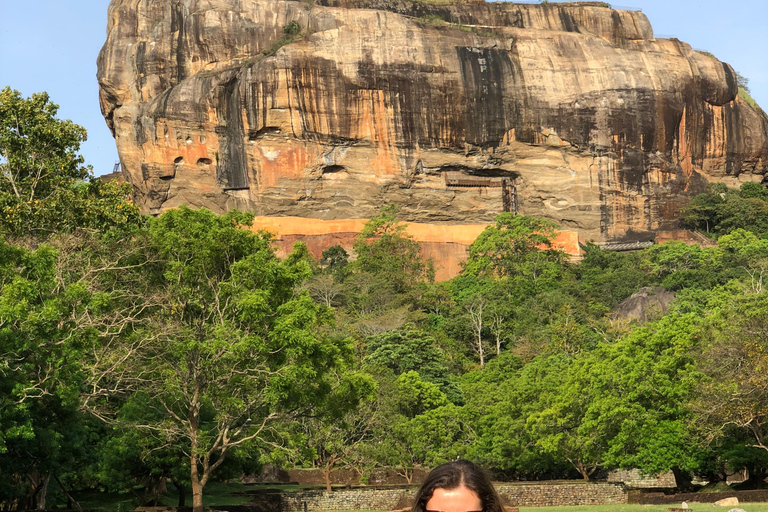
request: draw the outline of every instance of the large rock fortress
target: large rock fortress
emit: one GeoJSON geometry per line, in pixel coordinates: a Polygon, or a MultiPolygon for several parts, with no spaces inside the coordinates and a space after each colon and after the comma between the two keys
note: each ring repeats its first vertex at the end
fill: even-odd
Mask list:
{"type": "Polygon", "coordinates": [[[183,204],[220,211],[238,207],[265,217],[288,217],[329,221],[369,218],[387,203],[401,203],[405,219],[438,227],[485,223],[504,210],[550,218],[585,237],[601,241],[645,238],[676,223],[680,207],[709,181],[762,181],[768,169],[768,117],[741,99],[732,67],[675,39],[656,39],[643,13],[614,10],[596,2],[540,5],[478,2],[450,4],[397,0],[112,0],[109,9],[108,38],[98,60],[102,111],[116,138],[124,173],[144,211],[154,213],[183,204]]]}

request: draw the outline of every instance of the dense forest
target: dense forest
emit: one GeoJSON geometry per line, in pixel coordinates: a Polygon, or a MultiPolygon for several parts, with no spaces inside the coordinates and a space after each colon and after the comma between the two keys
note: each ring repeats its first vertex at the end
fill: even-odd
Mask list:
{"type": "Polygon", "coordinates": [[[687,488],[693,475],[717,482],[746,467],[755,486],[768,474],[768,292],[768,189],[749,182],[737,190],[714,184],[681,212],[681,223],[713,239],[711,247],[669,243],[634,252],[608,252],[589,244],[582,262],[573,263],[550,245],[558,226],[541,219],[501,213],[473,244],[462,274],[448,282],[435,283],[433,264],[424,259],[391,205],[369,221],[351,253],[334,246],[317,262],[300,243],[286,259],[276,258],[268,234],[250,230],[252,215],[180,208],[154,218],[141,215],[128,199],[131,187],[93,178],[78,149],[86,134],[80,126],[57,118],[57,108],[44,93],[27,98],[6,87],[0,94],[0,470],[0,509],[46,509],[84,489],[129,491],[149,503],[169,481],[200,510],[206,483],[258,472],[265,463],[287,467],[352,468],[365,479],[373,468],[392,467],[410,481],[414,469],[461,457],[475,460],[505,479],[593,478],[604,468],[638,468],[648,475],[673,470],[679,486],[687,488]],[[649,299],[639,318],[617,306],[643,288],[649,299]]]}

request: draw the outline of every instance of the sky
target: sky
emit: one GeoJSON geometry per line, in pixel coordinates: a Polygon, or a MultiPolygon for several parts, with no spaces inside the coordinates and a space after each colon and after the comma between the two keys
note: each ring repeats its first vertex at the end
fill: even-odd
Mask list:
{"type": "MultiPolygon", "coordinates": [[[[81,152],[97,176],[111,172],[118,158],[114,140],[104,121],[99,108],[96,74],[96,57],[106,38],[106,17],[109,0],[0,0],[0,88],[9,85],[27,97],[36,92],[47,91],[54,102],[60,105],[59,117],[69,119],[87,128],[88,140],[81,148],[81,152]]],[[[622,0],[634,5],[613,5],[614,8],[626,8],[643,11],[650,19],[657,37],[675,37],[690,44],[693,48],[710,52],[748,78],[752,95],[759,104],[768,110],[768,0],[737,0],[729,3],[719,0],[622,0]]]]}

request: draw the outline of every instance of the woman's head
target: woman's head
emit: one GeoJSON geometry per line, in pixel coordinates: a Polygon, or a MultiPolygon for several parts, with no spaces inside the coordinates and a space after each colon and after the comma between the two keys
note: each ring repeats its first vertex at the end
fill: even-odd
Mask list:
{"type": "Polygon", "coordinates": [[[417,493],[412,512],[423,512],[435,510],[445,512],[503,512],[501,500],[494,488],[487,474],[479,467],[470,461],[459,460],[441,465],[430,472],[417,493]]]}

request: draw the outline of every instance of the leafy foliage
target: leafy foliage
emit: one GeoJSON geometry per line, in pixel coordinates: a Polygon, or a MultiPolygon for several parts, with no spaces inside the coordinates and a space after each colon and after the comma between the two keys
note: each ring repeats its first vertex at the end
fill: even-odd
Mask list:
{"type": "Polygon", "coordinates": [[[685,224],[694,229],[698,229],[715,236],[727,234],[738,228],[745,229],[752,232],[761,237],[768,233],[768,191],[763,185],[756,183],[744,183],[739,190],[730,189],[722,184],[710,184],[707,192],[694,197],[682,213],[682,217],[685,224]]]}
{"type": "Polygon", "coordinates": [[[30,98],[24,99],[19,92],[6,87],[0,93],[0,229],[14,236],[38,235],[47,236],[55,232],[70,231],[76,228],[103,229],[118,226],[134,225],[140,222],[138,207],[127,202],[130,186],[91,180],[91,169],[85,166],[83,157],[78,154],[80,144],[86,140],[85,129],[69,120],[57,119],[58,106],[50,101],[46,93],[33,94],[30,98]]]}
{"type": "Polygon", "coordinates": [[[539,278],[553,278],[557,275],[559,264],[564,261],[564,253],[552,248],[556,225],[551,222],[531,217],[515,216],[510,213],[503,213],[496,217],[495,225],[488,227],[471,246],[469,257],[464,270],[468,275],[483,276],[496,276],[500,277],[520,275],[535,281],[539,278]]]}

